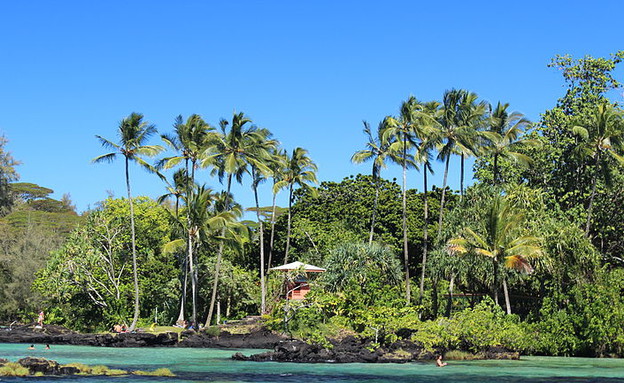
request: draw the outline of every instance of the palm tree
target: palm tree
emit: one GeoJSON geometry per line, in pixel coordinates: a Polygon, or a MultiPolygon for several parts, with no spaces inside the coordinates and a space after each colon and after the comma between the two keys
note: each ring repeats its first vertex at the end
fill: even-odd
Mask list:
{"type": "MultiPolygon", "coordinates": [[[[242,113],[234,113],[231,124],[226,120],[220,120],[221,133],[214,142],[205,152],[205,156],[202,160],[202,166],[213,166],[212,173],[217,175],[221,181],[227,176],[224,206],[231,206],[230,195],[232,181],[234,177],[240,184],[244,174],[249,171],[249,166],[253,164],[262,172],[266,173],[271,172],[262,160],[265,159],[259,150],[257,144],[265,138],[266,132],[251,124],[252,120],[242,113]]],[[[219,277],[219,273],[224,243],[220,241],[215,266],[215,271],[211,301],[207,319],[206,326],[210,325],[215,304],[219,277]]],[[[222,238],[227,228],[223,227],[222,238]]]]}
{"type": "Polygon", "coordinates": [[[422,259],[420,285],[419,299],[422,300],[424,293],[424,283],[426,270],[428,250],[428,227],[429,223],[428,204],[428,180],[427,173],[433,173],[431,162],[431,151],[436,140],[439,129],[439,125],[437,121],[438,117],[440,103],[433,101],[424,104],[423,117],[420,123],[428,125],[428,129],[422,129],[418,130],[420,142],[416,150],[415,159],[416,162],[422,164],[423,174],[423,185],[424,189],[423,196],[424,214],[422,259]]]}
{"type": "Polygon", "coordinates": [[[258,193],[258,188],[259,184],[265,181],[267,176],[271,175],[272,152],[277,149],[279,143],[271,138],[271,133],[266,129],[259,129],[260,134],[256,143],[254,156],[250,160],[252,180],[252,187],[254,195],[259,232],[260,258],[259,262],[261,290],[261,306],[260,311],[263,315],[266,310],[265,252],[264,243],[264,228],[260,213],[258,193]],[[262,168],[260,165],[264,165],[262,168]]]}
{"type": "Polygon", "coordinates": [[[269,253],[267,265],[267,269],[271,268],[273,251],[276,216],[276,199],[279,189],[274,188],[276,184],[283,179],[288,161],[288,155],[284,149],[276,149],[272,152],[272,161],[270,162],[271,176],[273,183],[273,192],[271,222],[271,231],[269,245],[269,253]]]}
{"type": "Polygon", "coordinates": [[[463,195],[463,158],[467,155],[472,155],[473,152],[471,146],[474,141],[475,135],[475,131],[473,123],[477,120],[478,110],[471,110],[474,108],[479,109],[482,107],[476,108],[474,102],[477,96],[464,90],[452,89],[444,92],[442,108],[440,119],[440,128],[438,138],[438,159],[443,160],[445,164],[441,197],[440,210],[438,222],[438,241],[441,236],[444,211],[445,195],[446,191],[450,158],[454,154],[459,154],[462,159],[462,168],[460,180],[463,195]]]}
{"type": "MultiPolygon", "coordinates": [[[[502,104],[498,102],[495,108],[490,114],[490,126],[488,131],[483,133],[487,143],[483,146],[484,152],[492,156],[493,164],[493,185],[499,185],[502,181],[499,170],[499,161],[502,157],[523,165],[529,165],[532,161],[530,157],[517,151],[519,149],[525,147],[535,147],[539,145],[539,141],[530,139],[522,138],[522,134],[529,129],[531,122],[520,113],[516,112],[509,113],[507,110],[509,103],[502,104]]],[[[491,104],[489,108],[491,111],[491,104]]]]}
{"type": "MultiPolygon", "coordinates": [[[[493,265],[494,282],[492,287],[495,301],[498,305],[499,271],[501,264],[506,268],[529,273],[534,270],[528,262],[532,258],[541,256],[543,252],[540,243],[540,239],[533,236],[523,235],[524,215],[514,210],[510,203],[503,196],[497,196],[492,201],[489,207],[485,218],[486,220],[483,232],[479,233],[467,227],[463,231],[463,235],[450,240],[447,245],[447,251],[452,255],[463,255],[469,252],[490,258],[493,265]]],[[[511,315],[511,309],[508,289],[504,273],[501,282],[503,289],[507,313],[511,315]]]]}
{"type": "MultiPolygon", "coordinates": [[[[163,195],[158,198],[157,202],[162,203],[173,196],[175,199],[175,211],[174,222],[179,221],[179,201],[189,194],[187,190],[189,182],[185,169],[180,169],[173,174],[173,185],[168,183],[167,189],[168,193],[163,195]]],[[[188,278],[189,264],[182,253],[180,260],[180,264],[182,279],[179,316],[176,322],[179,325],[183,324],[184,320],[184,314],[186,302],[186,293],[188,278]]]]}
{"type": "Polygon", "coordinates": [[[484,125],[486,121],[487,111],[488,104],[484,101],[477,102],[478,96],[472,92],[465,92],[461,100],[458,116],[458,124],[461,128],[460,145],[456,145],[461,159],[460,168],[460,195],[463,199],[464,190],[465,157],[474,156],[478,148],[479,140],[481,135],[479,131],[484,125]]]}
{"type": "Polygon", "coordinates": [[[298,147],[293,150],[291,157],[287,159],[287,167],[284,172],[282,179],[275,183],[273,189],[274,193],[282,189],[287,187],[289,191],[288,202],[289,200],[286,246],[284,258],[284,263],[288,263],[288,258],[290,247],[290,242],[292,218],[292,212],[293,192],[295,185],[302,187],[308,188],[310,183],[318,183],[316,176],[317,166],[308,155],[308,151],[300,147],[298,147]]]}
{"type": "Polygon", "coordinates": [[[576,151],[581,158],[588,159],[590,164],[596,167],[592,176],[592,188],[588,204],[585,237],[589,236],[590,227],[597,182],[599,177],[603,178],[608,187],[611,183],[612,160],[624,167],[624,112],[610,103],[603,103],[597,107],[592,115],[572,128],[572,133],[581,139],[576,151]]]}
{"type": "MultiPolygon", "coordinates": [[[[174,125],[175,136],[163,135],[161,137],[164,142],[178,153],[173,156],[164,158],[159,161],[157,166],[167,169],[174,167],[184,160],[186,175],[186,193],[187,197],[190,195],[195,182],[195,170],[204,152],[214,139],[214,128],[204,121],[201,116],[194,114],[187,118],[185,124],[181,115],[176,118],[174,125]]],[[[193,257],[192,241],[192,237],[191,233],[187,233],[187,242],[188,263],[191,276],[192,308],[192,321],[196,324],[197,304],[197,294],[198,272],[195,261],[193,257]]],[[[190,209],[187,209],[187,228],[191,228],[190,215],[190,209]]],[[[183,314],[183,307],[179,313],[183,316],[178,318],[178,325],[184,321],[183,314]]]]}
{"type": "Polygon", "coordinates": [[[407,233],[407,195],[406,191],[407,173],[407,167],[416,167],[413,156],[410,152],[413,147],[418,145],[417,140],[418,135],[417,130],[421,129],[421,125],[417,123],[422,117],[423,105],[418,102],[412,95],[408,100],[402,103],[399,118],[388,117],[388,127],[383,133],[384,140],[389,141],[390,159],[394,162],[401,165],[403,170],[402,197],[402,218],[403,240],[403,249],[405,273],[406,301],[407,306],[411,303],[411,292],[409,268],[409,253],[407,233]]]}
{"type": "Polygon", "coordinates": [[[380,183],[379,181],[380,177],[381,169],[386,167],[386,160],[390,154],[390,142],[384,136],[383,132],[388,126],[388,117],[379,123],[375,136],[371,133],[370,125],[365,121],[363,121],[364,127],[364,132],[368,139],[366,146],[367,149],[360,150],[353,154],[351,161],[357,164],[372,160],[372,178],[375,189],[375,195],[371,218],[371,222],[369,240],[369,246],[373,242],[374,228],[378,204],[380,183]]]}
{"type": "Polygon", "coordinates": [[[132,260],[133,264],[134,296],[134,314],[130,329],[132,331],[136,328],[139,312],[139,293],[137,267],[136,252],[136,243],[133,202],[131,192],[129,169],[129,165],[130,161],[134,161],[149,171],[155,172],[157,171],[142,158],[144,156],[151,157],[157,155],[163,148],[157,145],[145,145],[146,142],[156,131],[155,125],[143,121],[143,115],[138,113],[131,113],[128,117],[124,118],[118,126],[119,143],[115,143],[100,136],[96,135],[103,147],[111,149],[115,151],[96,157],[91,161],[95,163],[104,162],[112,162],[118,154],[124,155],[125,165],[125,175],[128,199],[130,209],[131,231],[132,260]]]}

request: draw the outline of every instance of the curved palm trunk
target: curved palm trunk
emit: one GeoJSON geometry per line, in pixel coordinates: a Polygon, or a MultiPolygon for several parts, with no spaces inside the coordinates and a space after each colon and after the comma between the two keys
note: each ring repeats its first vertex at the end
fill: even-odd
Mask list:
{"type": "Polygon", "coordinates": [[[131,230],[131,238],[132,254],[133,270],[134,292],[134,315],[129,331],[134,331],[138,320],[139,312],[139,293],[138,278],[137,267],[136,244],[134,214],[133,203],[131,195],[131,191],[129,173],[129,161],[127,157],[125,159],[125,168],[127,192],[130,210],[131,230]]]}
{"type": "Polygon", "coordinates": [[[291,211],[292,203],[293,185],[291,184],[289,188],[289,202],[288,213],[287,234],[287,239],[285,253],[284,260],[284,264],[288,264],[288,257],[290,248],[291,226],[291,211]]]}
{"type": "Polygon", "coordinates": [[[423,250],[420,286],[419,299],[422,303],[424,292],[424,282],[425,278],[427,257],[428,243],[428,198],[427,193],[428,189],[427,176],[427,168],[425,162],[424,171],[424,192],[423,196],[424,204],[424,216],[423,239],[423,250]]]}
{"type": "Polygon", "coordinates": [[[369,245],[372,244],[374,232],[374,228],[376,219],[376,214],[378,205],[379,193],[379,183],[378,179],[374,179],[375,189],[375,196],[372,214],[371,220],[371,224],[369,238],[369,245]]]}
{"type": "Polygon", "coordinates": [[[267,270],[271,267],[274,241],[275,224],[276,206],[276,193],[273,193],[272,209],[271,226],[271,230],[269,248],[269,253],[267,265],[267,270]]]}
{"type": "Polygon", "coordinates": [[[510,298],[507,285],[506,279],[507,278],[503,277],[502,282],[504,295],[506,306],[506,312],[509,316],[512,312],[511,311],[510,298]]]}
{"type": "Polygon", "coordinates": [[[182,326],[184,323],[186,300],[186,289],[188,282],[188,266],[187,261],[183,258],[181,267],[183,270],[183,277],[181,289],[180,308],[178,317],[176,321],[176,325],[182,326]]]}
{"type": "Polygon", "coordinates": [[[406,296],[406,304],[410,306],[411,300],[411,288],[410,284],[409,263],[409,252],[408,248],[407,227],[407,215],[406,208],[407,210],[406,197],[406,175],[407,171],[406,164],[406,145],[404,142],[403,153],[403,190],[402,205],[403,215],[402,219],[403,233],[403,246],[404,254],[405,274],[406,296]]]}
{"type": "Polygon", "coordinates": [[[494,277],[493,286],[493,290],[494,298],[496,305],[499,305],[498,283],[498,263],[495,257],[493,260],[494,277]]]}
{"type": "Polygon", "coordinates": [[[189,227],[188,240],[188,252],[189,268],[191,276],[191,280],[192,306],[192,316],[191,320],[193,325],[196,325],[197,321],[197,308],[196,304],[197,290],[197,275],[196,268],[193,261],[194,257],[194,244],[192,238],[192,233],[189,227]]]}
{"type": "MultiPolygon", "coordinates": [[[[220,268],[224,245],[222,240],[219,244],[216,263],[215,264],[215,270],[213,286],[210,305],[208,314],[207,319],[205,323],[205,327],[211,326],[212,317],[214,310],[216,300],[219,277],[220,268]]],[[[225,199],[225,209],[227,209],[229,205],[229,198],[231,187],[232,174],[228,175],[227,192],[225,199]]],[[[225,237],[225,227],[223,227],[221,231],[221,237],[225,237]]]]}
{"type": "Polygon", "coordinates": [[[264,314],[266,310],[266,291],[265,278],[264,261],[265,257],[264,250],[263,224],[260,216],[259,209],[259,200],[257,190],[257,186],[254,186],[254,193],[256,208],[257,218],[259,226],[259,232],[260,254],[260,272],[261,294],[261,304],[260,315],[264,314]]]}
{"type": "Polygon", "coordinates": [[[445,194],[447,182],[448,174],[449,163],[450,159],[450,154],[446,159],[445,166],[445,170],[443,179],[443,183],[441,199],[440,210],[439,214],[438,227],[437,240],[439,241],[441,236],[444,211],[445,194]]]}

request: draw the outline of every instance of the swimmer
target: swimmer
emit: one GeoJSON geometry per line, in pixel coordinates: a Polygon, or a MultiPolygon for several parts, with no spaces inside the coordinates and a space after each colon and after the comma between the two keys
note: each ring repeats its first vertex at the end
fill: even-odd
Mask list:
{"type": "Polygon", "coordinates": [[[445,362],[443,362],[442,358],[443,358],[441,354],[436,358],[436,364],[438,367],[442,367],[447,366],[447,363],[445,362]]]}

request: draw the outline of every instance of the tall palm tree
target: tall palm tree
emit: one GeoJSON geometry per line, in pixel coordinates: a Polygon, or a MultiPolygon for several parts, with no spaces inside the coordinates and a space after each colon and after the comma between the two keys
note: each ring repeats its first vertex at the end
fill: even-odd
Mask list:
{"type": "Polygon", "coordinates": [[[432,101],[424,104],[423,116],[420,120],[421,123],[428,126],[428,129],[419,129],[418,131],[420,142],[416,150],[415,159],[416,162],[422,164],[423,174],[423,185],[424,189],[423,196],[424,215],[423,236],[423,243],[420,286],[419,299],[422,300],[424,293],[424,285],[428,252],[428,228],[429,222],[428,199],[428,173],[433,173],[431,162],[431,150],[433,149],[439,130],[438,116],[440,103],[436,101],[432,101]]]}
{"type": "Polygon", "coordinates": [[[271,164],[273,160],[272,152],[277,149],[279,143],[275,140],[271,139],[271,133],[266,129],[259,129],[260,134],[256,143],[255,152],[250,161],[252,180],[252,188],[254,195],[259,233],[260,257],[259,263],[261,290],[261,304],[260,311],[263,315],[266,310],[266,291],[265,268],[264,228],[263,222],[261,218],[258,193],[258,187],[260,183],[264,182],[271,173],[271,164]],[[262,168],[260,165],[264,165],[262,168]]]}
{"type": "Polygon", "coordinates": [[[445,197],[447,184],[450,159],[453,154],[457,154],[461,156],[462,160],[462,169],[460,178],[461,188],[463,190],[463,160],[465,156],[473,154],[472,145],[475,138],[475,130],[473,124],[476,120],[475,116],[479,115],[478,111],[471,110],[474,106],[475,95],[465,90],[460,90],[452,89],[444,92],[442,109],[440,117],[440,131],[437,139],[438,143],[438,159],[445,162],[440,208],[438,223],[438,241],[441,236],[444,211],[445,197]]]}
{"type": "Polygon", "coordinates": [[[388,126],[388,118],[379,123],[375,136],[372,133],[369,124],[363,120],[364,128],[364,132],[368,139],[366,145],[366,149],[360,150],[353,154],[351,161],[357,164],[369,161],[373,161],[372,170],[372,178],[375,189],[375,195],[371,217],[371,222],[369,238],[369,244],[372,244],[373,239],[376,216],[378,205],[380,182],[379,183],[381,170],[386,167],[386,161],[390,154],[390,143],[383,133],[388,126]]]}
{"type": "Polygon", "coordinates": [[[267,265],[267,269],[271,268],[272,261],[274,242],[274,238],[276,218],[276,199],[279,189],[274,188],[276,184],[283,179],[289,159],[287,152],[283,149],[275,149],[272,154],[272,161],[270,162],[271,176],[273,181],[272,194],[273,195],[272,202],[271,227],[271,231],[269,245],[269,253],[267,265]]]}
{"type": "Polygon", "coordinates": [[[490,113],[490,123],[489,130],[483,134],[487,142],[483,147],[484,152],[492,156],[493,166],[493,185],[499,185],[502,181],[499,170],[499,159],[506,158],[522,165],[528,165],[532,162],[530,157],[516,150],[525,147],[535,147],[539,145],[539,141],[521,137],[529,128],[532,123],[520,113],[516,112],[509,113],[507,110],[509,103],[501,104],[499,101],[496,106],[490,113]]]}
{"type": "MultiPolygon", "coordinates": [[[[179,221],[179,208],[180,200],[184,198],[188,193],[187,189],[189,183],[186,171],[185,169],[178,169],[173,176],[173,185],[168,183],[167,189],[168,193],[160,196],[156,202],[161,203],[170,198],[175,198],[175,209],[174,222],[179,221]]],[[[175,322],[179,325],[183,324],[184,320],[184,315],[186,303],[186,293],[188,281],[189,263],[183,253],[180,259],[181,276],[182,280],[180,298],[180,309],[178,318],[175,322]]],[[[187,234],[182,234],[180,235],[184,236],[187,234]]]]}
{"type": "Polygon", "coordinates": [[[465,92],[461,100],[458,116],[458,124],[461,128],[461,143],[457,147],[461,159],[460,166],[460,195],[463,199],[464,191],[465,157],[474,156],[478,149],[478,144],[483,141],[479,139],[481,137],[480,130],[484,127],[487,120],[488,104],[484,101],[477,101],[478,97],[476,93],[470,92],[465,92]]]}
{"type": "Polygon", "coordinates": [[[411,96],[407,100],[402,103],[399,118],[388,117],[388,126],[383,133],[384,139],[390,142],[389,147],[390,152],[389,156],[392,161],[402,166],[403,173],[402,192],[402,218],[403,240],[403,249],[405,273],[405,280],[406,302],[408,306],[411,302],[411,290],[409,268],[409,253],[407,233],[407,191],[406,187],[407,177],[407,168],[417,167],[411,152],[413,147],[418,145],[417,140],[418,135],[416,131],[422,127],[417,122],[421,117],[423,109],[423,105],[417,101],[415,97],[411,96]]]}
{"type": "MultiPolygon", "coordinates": [[[[261,171],[266,173],[271,172],[263,161],[264,157],[258,149],[258,145],[265,137],[265,131],[252,124],[252,120],[241,112],[233,114],[231,125],[227,120],[221,119],[220,124],[221,132],[210,147],[205,151],[202,166],[213,166],[212,173],[217,175],[221,181],[227,177],[225,196],[225,206],[231,206],[230,198],[232,181],[234,177],[240,184],[245,173],[249,172],[249,167],[252,163],[261,171]]],[[[220,241],[217,256],[212,294],[206,325],[210,325],[214,310],[224,243],[220,241]]],[[[222,236],[226,234],[224,226],[222,236]]]]}
{"type": "MultiPolygon", "coordinates": [[[[186,193],[187,197],[190,195],[195,182],[195,171],[204,152],[215,138],[215,129],[203,120],[201,116],[193,113],[185,122],[180,114],[174,122],[174,127],[175,135],[162,135],[161,138],[167,145],[177,152],[174,156],[164,158],[159,161],[157,166],[167,169],[174,167],[184,160],[185,170],[187,175],[186,180],[186,193]]],[[[187,249],[189,270],[191,275],[192,313],[192,321],[196,324],[197,304],[197,294],[198,272],[193,255],[192,241],[192,237],[191,233],[187,233],[187,249]]],[[[190,217],[190,209],[187,209],[187,223],[186,227],[190,230],[191,226],[190,217]]],[[[184,317],[178,317],[178,324],[184,323],[184,317]]],[[[182,308],[180,313],[183,315],[182,308]]]]}
{"type": "Polygon", "coordinates": [[[123,155],[125,162],[125,177],[130,210],[131,230],[131,239],[133,270],[134,290],[134,314],[130,329],[135,330],[139,314],[139,293],[136,252],[136,241],[133,202],[131,192],[129,169],[129,165],[130,161],[134,161],[149,171],[156,172],[156,169],[149,164],[142,158],[143,156],[150,157],[157,155],[163,148],[157,145],[146,145],[147,140],[156,133],[156,129],[154,125],[143,121],[143,115],[138,113],[132,113],[127,117],[122,119],[118,126],[119,143],[115,143],[100,136],[96,135],[103,147],[114,150],[115,151],[98,156],[91,161],[95,163],[104,162],[112,162],[118,154],[123,155]]]}
{"type": "Polygon", "coordinates": [[[451,255],[462,255],[471,252],[491,259],[493,266],[494,282],[492,287],[495,300],[498,305],[498,295],[499,283],[502,285],[504,294],[507,314],[511,314],[511,308],[507,283],[504,274],[499,282],[499,270],[501,265],[506,268],[529,273],[534,270],[528,261],[532,258],[538,257],[543,254],[539,238],[526,235],[522,232],[524,223],[524,215],[514,209],[505,197],[497,196],[492,201],[485,216],[486,220],[484,230],[480,233],[469,228],[464,229],[462,236],[452,239],[448,242],[447,249],[451,255]]]}
{"type": "Polygon", "coordinates": [[[287,160],[287,167],[284,172],[283,178],[276,183],[273,188],[274,193],[284,188],[288,188],[289,192],[288,202],[289,200],[286,246],[284,258],[284,263],[287,263],[289,254],[292,218],[292,212],[293,192],[296,185],[303,187],[308,188],[310,183],[318,184],[316,173],[318,169],[316,165],[308,155],[308,151],[300,147],[293,149],[292,155],[287,160]]]}
{"type": "Polygon", "coordinates": [[[592,115],[572,128],[572,133],[581,139],[575,153],[595,167],[592,177],[592,188],[588,204],[585,232],[585,237],[589,236],[590,227],[597,182],[599,177],[603,178],[608,187],[611,183],[612,163],[613,159],[620,166],[624,166],[624,111],[609,103],[603,103],[597,107],[592,115]]]}

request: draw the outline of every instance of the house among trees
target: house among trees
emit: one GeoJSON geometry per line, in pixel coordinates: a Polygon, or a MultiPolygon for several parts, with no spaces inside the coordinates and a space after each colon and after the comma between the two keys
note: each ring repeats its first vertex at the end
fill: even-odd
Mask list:
{"type": "Polygon", "coordinates": [[[288,300],[300,300],[304,299],[306,294],[311,290],[308,282],[307,273],[321,273],[326,271],[326,269],[296,261],[281,266],[270,268],[269,270],[283,271],[287,273],[292,272],[290,274],[293,278],[289,278],[289,273],[284,282],[284,297],[288,300]]]}

